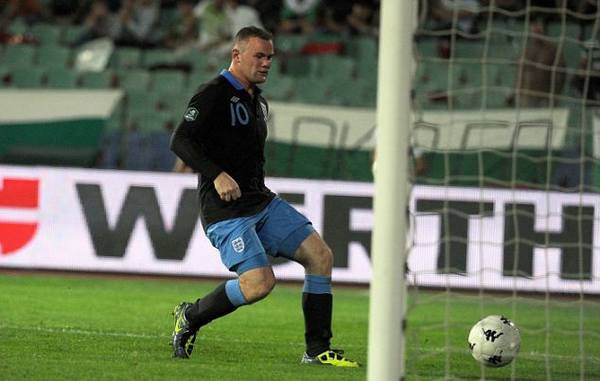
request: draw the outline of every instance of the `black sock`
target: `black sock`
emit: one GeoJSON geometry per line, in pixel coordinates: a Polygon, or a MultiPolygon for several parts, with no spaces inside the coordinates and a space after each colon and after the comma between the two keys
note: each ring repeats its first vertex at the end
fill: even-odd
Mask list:
{"type": "Polygon", "coordinates": [[[196,329],[207,324],[213,320],[226,315],[237,309],[231,302],[228,297],[225,290],[225,283],[222,283],[211,292],[202,298],[197,300],[186,312],[186,318],[196,329]]]}
{"type": "Polygon", "coordinates": [[[332,294],[321,294],[303,293],[302,302],[302,306],[304,314],[305,326],[305,331],[306,351],[309,356],[315,356],[329,349],[330,349],[330,340],[332,336],[331,326],[332,316],[332,294]]]}

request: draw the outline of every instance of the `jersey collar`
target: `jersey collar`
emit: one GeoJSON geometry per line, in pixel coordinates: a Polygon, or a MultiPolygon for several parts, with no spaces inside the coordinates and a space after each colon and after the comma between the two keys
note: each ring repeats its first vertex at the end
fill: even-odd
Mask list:
{"type": "MultiPolygon", "coordinates": [[[[220,75],[224,77],[236,90],[245,90],[245,88],[235,77],[230,71],[226,69],[222,69],[220,73],[220,75]]],[[[255,93],[259,94],[263,91],[257,86],[253,85],[255,93]]]]}
{"type": "Polygon", "coordinates": [[[220,75],[227,79],[230,84],[237,90],[245,90],[245,88],[234,76],[231,72],[226,69],[223,69],[220,73],[220,75]]]}

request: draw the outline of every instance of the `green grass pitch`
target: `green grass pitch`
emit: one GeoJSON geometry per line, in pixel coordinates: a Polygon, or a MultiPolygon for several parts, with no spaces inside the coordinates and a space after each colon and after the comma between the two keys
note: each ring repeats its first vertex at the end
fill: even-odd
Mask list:
{"type": "MultiPolygon", "coordinates": [[[[0,380],[179,380],[257,381],[282,380],[365,380],[367,368],[347,369],[300,365],[299,360],[303,350],[303,321],[300,305],[301,285],[280,284],[268,298],[255,305],[245,307],[201,330],[196,349],[190,360],[175,360],[170,357],[171,310],[181,299],[194,300],[214,287],[217,283],[186,280],[115,278],[29,274],[0,274],[0,380]]],[[[553,300],[546,310],[547,301],[542,298],[513,298],[506,296],[483,297],[446,292],[414,291],[410,294],[407,339],[407,380],[528,380],[600,380],[600,302],[569,299],[553,300]],[[521,329],[522,350],[514,365],[499,369],[482,369],[469,355],[466,340],[469,329],[481,316],[502,313],[512,316],[521,329]]],[[[334,345],[345,349],[348,356],[367,364],[368,293],[366,289],[334,287],[334,345]]]]}

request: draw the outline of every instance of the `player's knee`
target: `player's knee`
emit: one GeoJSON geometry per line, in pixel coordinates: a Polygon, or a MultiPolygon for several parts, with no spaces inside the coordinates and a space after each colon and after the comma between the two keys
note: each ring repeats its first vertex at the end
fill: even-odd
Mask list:
{"type": "Polygon", "coordinates": [[[326,272],[330,272],[332,270],[334,258],[332,250],[326,245],[325,246],[321,255],[321,264],[324,269],[326,272]]]}
{"type": "Polygon", "coordinates": [[[274,277],[269,279],[265,279],[263,282],[255,284],[252,291],[248,301],[249,303],[253,303],[258,301],[268,296],[273,289],[275,285],[275,281],[274,277]]]}
{"type": "Polygon", "coordinates": [[[269,295],[274,288],[276,283],[275,278],[274,276],[264,279],[263,281],[260,285],[257,291],[258,295],[257,294],[258,298],[257,300],[259,300],[269,295]]]}
{"type": "Polygon", "coordinates": [[[266,273],[255,274],[254,276],[244,279],[240,278],[240,283],[245,297],[248,303],[253,303],[258,301],[266,297],[273,289],[275,285],[276,281],[274,275],[270,272],[264,272],[266,273]]]}

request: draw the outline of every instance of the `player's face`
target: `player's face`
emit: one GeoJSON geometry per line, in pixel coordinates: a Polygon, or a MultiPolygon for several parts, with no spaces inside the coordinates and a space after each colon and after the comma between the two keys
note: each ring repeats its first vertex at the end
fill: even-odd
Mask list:
{"type": "Polygon", "coordinates": [[[238,53],[240,73],[249,84],[256,84],[266,82],[274,53],[273,42],[265,40],[255,37],[251,37],[247,42],[245,47],[242,47],[238,53]]]}

